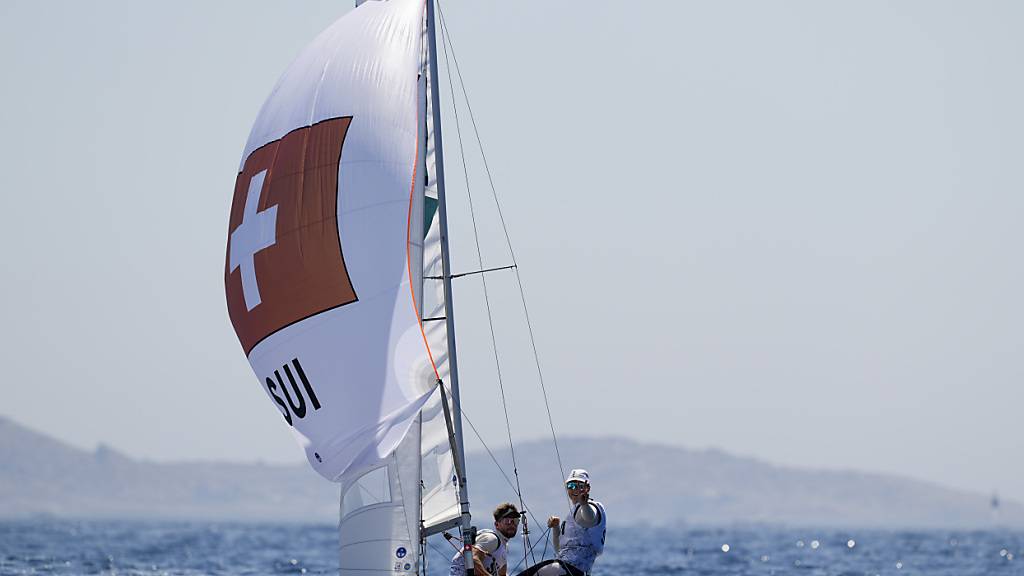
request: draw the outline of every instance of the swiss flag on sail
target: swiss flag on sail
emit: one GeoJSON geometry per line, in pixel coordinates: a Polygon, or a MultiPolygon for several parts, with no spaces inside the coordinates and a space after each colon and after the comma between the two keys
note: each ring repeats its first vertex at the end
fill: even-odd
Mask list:
{"type": "Polygon", "coordinates": [[[342,148],[351,117],[326,120],[294,131],[253,151],[247,158],[236,182],[230,216],[225,278],[228,312],[246,355],[261,341],[278,330],[325,311],[357,301],[356,295],[346,269],[337,224],[338,172],[342,148]]]}

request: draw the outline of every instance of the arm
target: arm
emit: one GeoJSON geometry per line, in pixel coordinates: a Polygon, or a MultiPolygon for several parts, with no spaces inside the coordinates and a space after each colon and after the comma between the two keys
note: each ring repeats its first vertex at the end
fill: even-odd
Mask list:
{"type": "Polygon", "coordinates": [[[474,546],[472,551],[475,574],[481,576],[489,574],[483,563],[486,557],[486,553],[474,546]]]}
{"type": "Polygon", "coordinates": [[[556,553],[560,550],[560,544],[559,540],[560,536],[560,519],[555,516],[551,516],[548,520],[547,526],[551,529],[553,547],[556,553]]]}
{"type": "Polygon", "coordinates": [[[582,528],[590,528],[598,524],[599,520],[599,511],[595,505],[591,503],[589,496],[590,487],[587,485],[579,496],[578,504],[573,513],[574,519],[582,528]]]}
{"type": "Polygon", "coordinates": [[[597,507],[589,502],[584,502],[578,506],[574,514],[574,518],[577,523],[584,528],[590,528],[598,524],[599,519],[597,507]]]}
{"type": "Polygon", "coordinates": [[[492,554],[496,551],[500,544],[497,537],[493,534],[488,532],[484,532],[479,535],[473,547],[473,553],[474,565],[478,575],[483,576],[491,573],[484,567],[488,562],[488,556],[492,554]]]}

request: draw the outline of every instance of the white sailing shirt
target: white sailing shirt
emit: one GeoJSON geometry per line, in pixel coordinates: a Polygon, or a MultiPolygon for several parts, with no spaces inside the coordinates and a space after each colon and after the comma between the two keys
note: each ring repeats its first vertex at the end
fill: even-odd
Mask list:
{"type": "MultiPolygon", "coordinates": [[[[498,531],[487,529],[482,529],[477,534],[475,547],[483,551],[485,555],[483,563],[484,567],[491,576],[497,576],[501,568],[507,565],[507,538],[498,531]]],[[[461,551],[453,557],[449,576],[465,576],[466,570],[464,557],[461,551]]]]}
{"type": "Polygon", "coordinates": [[[580,505],[574,506],[572,512],[561,525],[561,536],[559,540],[560,545],[556,558],[570,564],[586,573],[590,572],[596,559],[603,551],[606,533],[606,516],[604,506],[598,501],[588,501],[597,508],[597,523],[592,527],[586,528],[578,524],[575,520],[575,515],[580,505]]]}

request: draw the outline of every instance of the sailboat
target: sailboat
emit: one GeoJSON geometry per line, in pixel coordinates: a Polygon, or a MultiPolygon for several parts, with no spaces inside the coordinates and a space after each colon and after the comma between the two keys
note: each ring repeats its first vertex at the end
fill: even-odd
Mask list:
{"type": "Polygon", "coordinates": [[[458,527],[469,574],[473,536],[467,486],[455,338],[439,95],[434,0],[359,0],[353,9],[315,39],[285,71],[257,116],[242,154],[230,212],[225,270],[226,305],[238,339],[267,397],[293,432],[314,471],[340,485],[339,555],[341,575],[424,573],[426,537],[458,527]]]}

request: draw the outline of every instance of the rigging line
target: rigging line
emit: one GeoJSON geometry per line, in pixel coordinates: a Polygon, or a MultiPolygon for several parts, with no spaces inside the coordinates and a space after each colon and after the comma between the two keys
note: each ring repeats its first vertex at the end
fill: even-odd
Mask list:
{"type": "MultiPolygon", "coordinates": [[[[511,488],[515,491],[516,487],[503,468],[469,417],[464,407],[462,410],[462,416],[484,448],[497,468],[511,488]]],[[[523,507],[536,524],[537,519],[529,508],[523,503],[523,507]]],[[[447,384],[442,381],[441,384],[447,390],[450,396],[450,389],[447,384]]],[[[518,492],[517,495],[522,503],[522,496],[518,492]]]]}
{"type": "MultiPolygon", "coordinates": [[[[427,541],[428,546],[437,554],[443,558],[447,558],[447,554],[444,550],[439,550],[432,542],[427,541]]],[[[456,551],[459,551],[459,548],[453,545],[456,551]]]]}
{"type": "Polygon", "coordinates": [[[464,541],[460,538],[452,535],[446,531],[442,533],[442,535],[447,543],[452,546],[453,550],[459,551],[461,550],[460,546],[456,545],[452,540],[454,539],[459,541],[460,544],[464,541]]]}
{"type": "MultiPolygon", "coordinates": [[[[546,537],[545,539],[544,538],[545,542],[544,548],[541,555],[541,561],[544,561],[545,558],[548,545],[548,541],[546,537]]],[[[557,549],[553,552],[557,555],[557,549]]],[[[547,532],[544,533],[547,534],[547,532]]],[[[550,532],[550,527],[549,530],[550,532]]]]}
{"type": "MultiPolygon", "coordinates": [[[[451,46],[452,59],[455,65],[454,68],[459,79],[461,88],[476,138],[490,186],[494,197],[502,227],[514,266],[517,262],[501,207],[496,194],[492,175],[484,151],[478,129],[465,86],[457,60],[452,42],[449,37],[448,41],[451,46]]],[[[438,2],[437,6],[443,32],[447,28],[443,11],[438,2]]]]}
{"type": "MultiPolygon", "coordinates": [[[[441,21],[442,43],[446,67],[449,71],[448,80],[461,158],[473,228],[475,246],[480,270],[484,268],[477,221],[472,196],[467,160],[465,153],[457,102],[451,72],[451,64],[448,58],[450,52],[454,54],[449,30],[442,16],[441,21]]],[[[521,509],[528,510],[523,498],[509,415],[500,359],[497,347],[492,308],[490,303],[486,277],[481,273],[481,278],[496,371],[503,411],[506,422],[506,428],[515,481],[515,490],[519,500],[521,509]]],[[[524,547],[524,562],[527,558],[527,549],[531,548],[528,524],[524,523],[523,533],[524,547]]]]}
{"type": "MultiPolygon", "coordinates": [[[[547,535],[550,530],[549,526],[542,535],[541,538],[530,547],[530,556],[533,564],[537,563],[536,555],[534,553],[534,549],[539,541],[547,539],[547,535]]],[[[541,559],[543,561],[543,555],[541,559]]],[[[546,544],[545,549],[546,551],[546,544]]]]}
{"type": "MultiPolygon", "coordinates": [[[[536,542],[532,546],[529,551],[533,560],[533,563],[536,563],[536,557],[533,553],[534,548],[541,542],[539,541],[545,541],[544,555],[546,554],[547,542],[547,537],[551,530],[549,526],[545,531],[541,539],[536,542]]],[[[515,573],[525,560],[525,557],[524,560],[520,560],[518,564],[510,571],[515,573]]],[[[544,556],[542,553],[541,559],[543,562],[544,556]]]]}
{"type": "Polygon", "coordinates": [[[539,381],[541,386],[547,415],[560,472],[559,484],[563,483],[566,476],[565,470],[560,452],[545,384],[540,365],[539,356],[526,302],[525,295],[521,279],[517,268],[515,272],[530,338],[531,345],[533,352],[537,369],[539,381]]]}
{"type": "MultiPolygon", "coordinates": [[[[465,154],[453,82],[452,83],[451,67],[448,57],[451,44],[449,32],[442,17],[441,27],[446,67],[449,71],[448,78],[462,165],[465,179],[479,269],[483,269],[482,252],[480,244],[479,233],[472,197],[467,162],[465,154]]],[[[486,276],[480,275],[482,284],[496,370],[508,438],[516,485],[516,492],[519,498],[521,508],[526,508],[523,500],[513,442],[501,367],[496,341],[492,311],[487,287],[486,276]]]]}
{"type": "Polygon", "coordinates": [[[514,268],[517,266],[513,264],[508,266],[496,267],[470,272],[456,274],[451,277],[453,279],[476,274],[481,274],[489,272],[505,270],[514,268]]]}
{"type": "MultiPolygon", "coordinates": [[[[453,279],[496,271],[511,269],[516,267],[516,265],[507,265],[509,266],[496,267],[461,273],[450,275],[447,277],[453,279]]],[[[439,280],[443,280],[444,276],[424,276],[423,279],[439,280]]]]}
{"type": "MultiPolygon", "coordinates": [[[[561,456],[541,366],[533,330],[526,301],[525,294],[517,262],[492,175],[472,109],[453,45],[449,37],[448,42],[451,46],[452,59],[464,98],[490,186],[512,260],[526,320],[539,381],[542,391],[550,429],[561,475],[559,482],[563,481],[566,476],[561,456]]],[[[442,32],[446,34],[447,28],[443,11],[438,1],[437,8],[441,23],[442,32]]],[[[447,48],[445,52],[447,60],[447,48]]]]}

